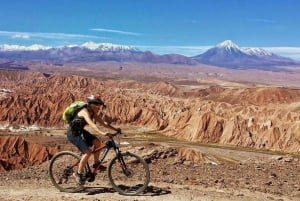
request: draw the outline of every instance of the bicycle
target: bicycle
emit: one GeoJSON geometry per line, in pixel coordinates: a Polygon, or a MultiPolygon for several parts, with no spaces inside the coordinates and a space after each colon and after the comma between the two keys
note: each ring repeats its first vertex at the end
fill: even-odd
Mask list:
{"type": "MultiPolygon", "coordinates": [[[[150,180],[150,173],[148,165],[142,157],[127,151],[123,153],[121,151],[118,144],[115,142],[114,138],[122,133],[118,132],[113,134],[103,147],[93,150],[93,153],[105,149],[100,156],[100,164],[102,164],[110,150],[113,149],[115,154],[108,164],[107,171],[107,175],[112,188],[122,195],[136,195],[146,190],[150,180]]],[[[77,170],[81,157],[75,153],[70,151],[63,151],[56,154],[51,160],[49,166],[49,173],[52,184],[58,189],[63,192],[77,192],[82,190],[78,185],[72,175],[77,170]]],[[[84,181],[93,182],[98,171],[101,171],[100,165],[92,170],[88,162],[84,169],[83,177],[84,181]]]]}

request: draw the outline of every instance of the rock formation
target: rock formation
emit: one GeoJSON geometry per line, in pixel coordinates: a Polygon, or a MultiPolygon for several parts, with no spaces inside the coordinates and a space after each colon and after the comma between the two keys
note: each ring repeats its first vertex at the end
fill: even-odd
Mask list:
{"type": "Polygon", "coordinates": [[[114,124],[127,124],[145,126],[158,131],[165,135],[196,142],[209,143],[220,143],[220,144],[299,153],[300,149],[300,90],[296,89],[280,87],[240,87],[233,88],[217,86],[187,88],[187,87],[165,82],[142,82],[130,80],[121,80],[89,78],[72,75],[57,74],[49,75],[17,71],[1,71],[0,76],[2,81],[0,87],[13,91],[0,98],[0,123],[14,125],[36,125],[46,127],[63,127],[61,115],[64,108],[70,103],[72,98],[84,100],[89,94],[100,93],[108,107],[105,112],[106,118],[114,124]]]}
{"type": "Polygon", "coordinates": [[[7,171],[15,169],[19,169],[30,166],[40,164],[50,159],[59,149],[52,147],[46,147],[38,144],[30,143],[26,141],[22,138],[18,136],[6,136],[4,137],[0,137],[0,157],[1,155],[0,164],[0,172],[7,171]]]}

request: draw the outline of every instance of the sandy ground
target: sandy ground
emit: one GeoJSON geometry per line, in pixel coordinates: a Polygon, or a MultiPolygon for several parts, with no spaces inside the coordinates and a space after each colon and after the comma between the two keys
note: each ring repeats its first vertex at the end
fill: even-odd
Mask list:
{"type": "Polygon", "coordinates": [[[147,201],[176,201],[174,200],[183,201],[195,200],[200,201],[243,201],[284,200],[297,200],[297,198],[292,199],[284,196],[276,196],[269,194],[258,192],[252,192],[248,190],[238,189],[240,190],[226,189],[204,188],[198,185],[172,185],[161,183],[151,183],[146,192],[138,196],[122,196],[115,192],[111,187],[98,184],[91,187],[87,187],[84,192],[78,193],[66,193],[60,192],[50,185],[48,181],[40,181],[40,184],[35,184],[31,182],[24,184],[1,186],[0,199],[4,201],[34,200],[54,201],[58,200],[65,201],[81,200],[96,201],[104,200],[111,201],[147,201]]]}
{"type": "MultiPolygon", "coordinates": [[[[187,201],[191,200],[204,201],[266,201],[270,200],[283,201],[299,201],[300,195],[300,160],[295,157],[287,155],[274,155],[274,153],[266,153],[217,147],[209,147],[172,142],[154,142],[125,139],[130,143],[126,147],[122,147],[123,150],[129,150],[140,155],[145,155],[145,153],[153,153],[150,158],[149,166],[151,174],[151,180],[146,192],[136,196],[124,196],[119,194],[113,190],[107,180],[103,177],[106,172],[98,174],[95,181],[87,184],[85,190],[79,193],[69,193],[59,192],[51,183],[48,174],[49,160],[39,165],[25,168],[21,170],[0,173],[0,200],[6,201],[29,200],[34,200],[53,201],[60,200],[64,201],[77,200],[83,200],[98,201],[102,200],[123,201],[138,201],[142,200],[163,201],[187,201]],[[201,153],[212,160],[209,162],[202,162],[196,163],[189,160],[184,160],[177,154],[173,156],[165,157],[169,150],[177,147],[188,147],[201,153]]],[[[32,142],[35,138],[43,144],[50,144],[54,141],[63,144],[65,149],[72,148],[65,141],[63,136],[54,136],[49,133],[43,137],[37,138],[36,134],[32,136],[26,135],[27,139],[32,142]]]]}

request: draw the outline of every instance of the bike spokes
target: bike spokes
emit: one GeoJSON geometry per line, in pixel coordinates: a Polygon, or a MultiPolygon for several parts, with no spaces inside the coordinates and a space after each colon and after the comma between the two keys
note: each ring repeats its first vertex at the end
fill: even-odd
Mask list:
{"type": "Polygon", "coordinates": [[[71,152],[62,152],[54,156],[50,162],[49,170],[51,181],[55,187],[59,189],[60,191],[69,192],[74,192],[78,191],[78,185],[76,182],[75,178],[73,177],[73,173],[77,170],[80,159],[80,157],[75,154],[71,152]]]}
{"type": "Polygon", "coordinates": [[[126,195],[135,195],[144,191],[147,187],[150,179],[150,175],[147,163],[143,159],[136,155],[128,152],[114,158],[109,165],[108,175],[113,188],[121,194],[126,195]]]}

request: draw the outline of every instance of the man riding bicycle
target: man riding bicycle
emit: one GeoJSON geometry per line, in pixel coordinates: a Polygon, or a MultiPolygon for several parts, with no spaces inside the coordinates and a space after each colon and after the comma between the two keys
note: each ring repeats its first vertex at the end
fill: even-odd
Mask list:
{"type": "MultiPolygon", "coordinates": [[[[82,174],[84,170],[85,165],[87,164],[88,160],[92,153],[90,147],[94,146],[94,150],[98,148],[103,147],[103,143],[109,138],[111,134],[107,132],[102,131],[98,128],[96,124],[97,122],[101,125],[105,127],[117,131],[121,130],[112,126],[105,121],[103,119],[96,115],[100,108],[105,108],[105,105],[98,95],[93,97],[93,95],[87,98],[87,104],[76,112],[72,121],[69,123],[67,131],[67,139],[79,149],[83,154],[80,161],[77,172],[73,173],[73,177],[74,176],[77,183],[81,185],[84,184],[84,179],[82,178],[82,174]],[[103,137],[99,138],[92,134],[84,127],[88,125],[94,131],[103,137]]],[[[100,165],[99,157],[100,153],[100,149],[99,151],[94,153],[94,163],[93,167],[95,168],[100,165]]]]}

